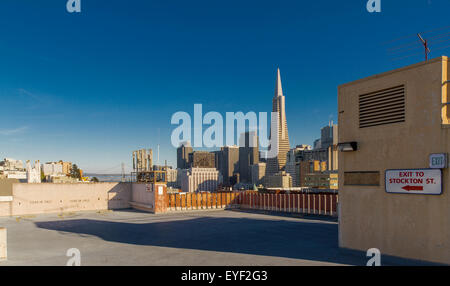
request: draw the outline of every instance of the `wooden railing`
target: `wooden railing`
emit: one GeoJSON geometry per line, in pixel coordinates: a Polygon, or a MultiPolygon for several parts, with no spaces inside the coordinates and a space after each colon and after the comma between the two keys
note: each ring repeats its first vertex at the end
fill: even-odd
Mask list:
{"type": "Polygon", "coordinates": [[[236,192],[216,193],[199,192],[199,193],[170,194],[168,194],[167,199],[167,209],[172,211],[185,210],[191,210],[214,209],[235,208],[239,208],[239,204],[238,199],[240,193],[236,192]]]}
{"type": "Polygon", "coordinates": [[[290,213],[311,214],[333,216],[337,216],[337,212],[338,194],[308,194],[304,193],[296,194],[276,194],[249,192],[238,192],[212,193],[202,192],[200,193],[168,194],[166,201],[168,210],[172,211],[189,210],[220,209],[230,208],[251,209],[290,213]]]}
{"type": "Polygon", "coordinates": [[[337,216],[337,212],[338,194],[304,194],[306,193],[298,194],[269,194],[247,193],[242,193],[240,196],[240,209],[252,209],[272,211],[292,213],[310,214],[334,216],[337,216]]]}

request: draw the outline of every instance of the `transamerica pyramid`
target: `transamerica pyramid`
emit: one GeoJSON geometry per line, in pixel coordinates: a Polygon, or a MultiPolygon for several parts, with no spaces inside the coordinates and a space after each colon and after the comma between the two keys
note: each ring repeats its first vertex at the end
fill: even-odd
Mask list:
{"type": "MultiPolygon", "coordinates": [[[[280,70],[278,67],[277,73],[277,77],[275,90],[275,94],[272,101],[273,104],[272,111],[278,113],[278,154],[276,157],[267,159],[266,176],[270,176],[275,174],[285,169],[286,162],[287,158],[287,154],[290,148],[286,116],[285,109],[285,98],[283,94],[281,80],[280,70]]],[[[275,144],[271,144],[270,148],[271,147],[275,144]]]]}

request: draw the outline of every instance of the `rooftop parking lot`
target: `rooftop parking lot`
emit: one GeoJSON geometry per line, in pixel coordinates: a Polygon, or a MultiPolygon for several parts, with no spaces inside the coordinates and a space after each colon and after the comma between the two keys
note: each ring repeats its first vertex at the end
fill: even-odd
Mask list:
{"type": "MultiPolygon", "coordinates": [[[[293,217],[268,214],[218,210],[181,212],[157,215],[129,210],[123,211],[91,212],[0,218],[0,227],[6,227],[8,232],[8,261],[0,262],[0,266],[9,265],[65,265],[70,258],[66,256],[67,249],[78,248],[81,254],[81,265],[181,265],[186,266],[221,265],[229,266],[252,265],[365,265],[368,259],[366,253],[338,248],[338,225],[335,219],[315,217],[293,217]]],[[[421,262],[384,256],[382,254],[381,265],[429,265],[421,262]]]]}

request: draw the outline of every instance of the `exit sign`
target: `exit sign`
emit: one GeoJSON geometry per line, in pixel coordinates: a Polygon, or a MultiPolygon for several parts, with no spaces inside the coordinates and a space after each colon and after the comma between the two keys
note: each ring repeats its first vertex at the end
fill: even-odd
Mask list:
{"type": "Polygon", "coordinates": [[[442,153],[438,154],[431,154],[429,158],[430,168],[437,169],[443,169],[447,168],[447,153],[442,153]]]}
{"type": "Polygon", "coordinates": [[[408,194],[437,195],[442,194],[442,171],[438,169],[407,169],[403,170],[386,170],[385,175],[385,187],[387,193],[408,194]]]}

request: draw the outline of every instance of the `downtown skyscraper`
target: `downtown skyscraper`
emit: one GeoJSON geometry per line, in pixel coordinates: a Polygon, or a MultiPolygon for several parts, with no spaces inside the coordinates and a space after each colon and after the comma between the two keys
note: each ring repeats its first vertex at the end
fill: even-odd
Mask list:
{"type": "Polygon", "coordinates": [[[193,149],[190,144],[190,142],[183,142],[177,149],[177,168],[182,169],[187,169],[190,167],[189,164],[189,154],[193,153],[193,149]]]}
{"type": "Polygon", "coordinates": [[[271,146],[268,148],[274,148],[273,140],[277,140],[278,146],[277,156],[272,158],[267,158],[266,177],[276,174],[280,171],[286,170],[285,169],[287,158],[287,154],[290,148],[286,116],[285,109],[285,98],[283,94],[280,71],[278,68],[277,73],[277,77],[275,90],[275,94],[272,100],[272,111],[277,112],[278,116],[278,134],[277,138],[271,138],[271,146]]]}

